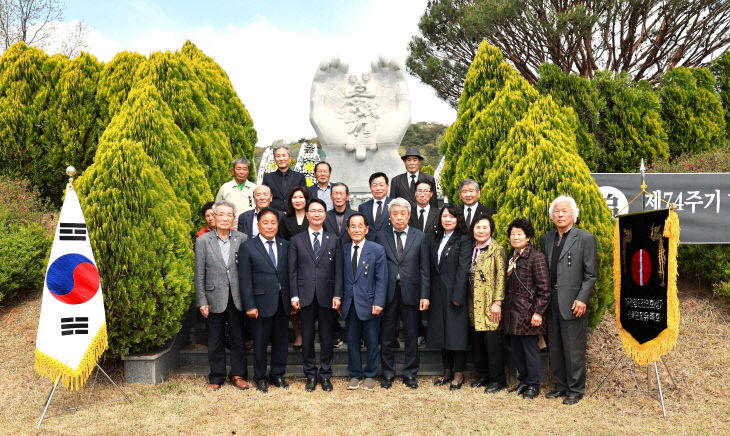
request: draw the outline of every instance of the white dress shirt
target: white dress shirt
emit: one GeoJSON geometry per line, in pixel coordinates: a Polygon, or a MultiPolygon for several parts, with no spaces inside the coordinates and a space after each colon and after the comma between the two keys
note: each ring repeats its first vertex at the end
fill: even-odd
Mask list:
{"type": "Polygon", "coordinates": [[[359,244],[355,244],[353,240],[353,244],[351,248],[350,258],[350,262],[355,252],[355,246],[359,246],[357,253],[357,262],[359,265],[359,260],[364,246],[366,242],[366,239],[363,239],[359,244]]]}
{"type": "Polygon", "coordinates": [[[421,207],[417,205],[416,206],[416,220],[418,220],[420,216],[422,209],[424,212],[423,211],[424,228],[419,229],[419,230],[424,231],[424,230],[426,223],[430,209],[430,204],[427,204],[424,208],[421,207]]]}
{"type": "MultiPolygon", "coordinates": [[[[258,235],[264,246],[265,250],[268,255],[269,249],[269,243],[268,245],[269,240],[268,240],[262,235],[260,234],[258,235]]],[[[278,266],[278,253],[276,241],[275,237],[270,241],[274,242],[273,245],[273,250],[276,261],[276,265],[278,266]]]]}
{"type": "Polygon", "coordinates": [[[444,234],[440,244],[439,247],[437,254],[437,260],[440,262],[443,249],[445,248],[448,242],[448,241],[453,234],[453,229],[449,234],[444,233],[444,234]]]}

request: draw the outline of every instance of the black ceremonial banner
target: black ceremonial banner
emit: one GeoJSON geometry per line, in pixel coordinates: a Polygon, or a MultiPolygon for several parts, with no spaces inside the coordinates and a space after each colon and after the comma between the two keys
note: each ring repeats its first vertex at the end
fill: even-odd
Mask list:
{"type": "Polygon", "coordinates": [[[617,307],[616,313],[618,325],[624,347],[629,355],[641,364],[648,364],[657,360],[674,346],[677,336],[679,316],[676,292],[676,253],[679,235],[679,227],[676,213],[667,209],[619,216],[614,238],[615,252],[614,267],[617,307]]]}

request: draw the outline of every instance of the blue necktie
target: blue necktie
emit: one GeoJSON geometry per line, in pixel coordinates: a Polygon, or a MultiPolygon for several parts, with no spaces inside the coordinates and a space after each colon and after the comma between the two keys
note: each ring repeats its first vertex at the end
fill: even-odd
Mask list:
{"type": "Polygon", "coordinates": [[[274,242],[272,241],[267,241],[267,243],[269,246],[269,252],[268,250],[269,256],[270,258],[275,267],[277,266],[275,252],[274,254],[273,247],[274,242]]]}
{"type": "Polygon", "coordinates": [[[320,243],[318,239],[319,232],[313,232],[314,238],[313,244],[313,248],[315,259],[319,258],[320,247],[320,243]]]}

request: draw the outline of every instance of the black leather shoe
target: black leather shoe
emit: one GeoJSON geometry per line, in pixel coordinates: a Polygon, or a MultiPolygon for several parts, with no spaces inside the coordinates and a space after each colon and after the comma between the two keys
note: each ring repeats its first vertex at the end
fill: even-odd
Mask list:
{"type": "Polygon", "coordinates": [[[539,388],[531,387],[527,387],[522,394],[523,398],[528,399],[532,399],[536,398],[539,394],[539,388]]]}
{"type": "Polygon", "coordinates": [[[515,387],[511,388],[508,392],[513,393],[513,392],[517,394],[518,395],[522,395],[527,388],[528,386],[522,383],[520,383],[515,387]]]}
{"type": "Polygon", "coordinates": [[[434,386],[441,386],[445,385],[449,383],[453,380],[453,377],[448,376],[450,377],[443,376],[445,377],[436,378],[438,379],[434,380],[434,386]]]}
{"type": "Polygon", "coordinates": [[[278,388],[287,388],[290,386],[289,385],[282,377],[278,376],[273,376],[269,378],[269,383],[274,386],[278,388]]]}
{"type": "Polygon", "coordinates": [[[473,388],[476,388],[483,387],[487,386],[488,382],[488,378],[486,377],[481,377],[469,385],[473,388]]]}
{"type": "Polygon", "coordinates": [[[452,381],[449,387],[450,392],[451,391],[461,389],[461,388],[463,384],[463,378],[460,382],[452,381]]]}
{"type": "Polygon", "coordinates": [[[409,388],[413,389],[417,389],[418,387],[418,383],[416,377],[404,377],[403,379],[403,383],[409,388]]]}
{"type": "Polygon", "coordinates": [[[263,382],[256,382],[256,390],[261,392],[263,393],[267,393],[268,391],[268,387],[266,382],[265,381],[263,382]]]}
{"type": "Polygon", "coordinates": [[[305,390],[308,392],[311,392],[315,390],[316,386],[317,383],[315,378],[307,378],[305,386],[305,390]]]}
{"type": "Polygon", "coordinates": [[[321,386],[323,391],[330,392],[334,389],[331,382],[329,378],[321,378],[320,381],[321,386]]]}
{"type": "Polygon", "coordinates": [[[486,386],[485,390],[483,391],[486,393],[495,393],[500,391],[506,388],[506,383],[494,382],[486,386]]]}
{"type": "Polygon", "coordinates": [[[583,398],[583,394],[574,394],[570,395],[567,395],[563,402],[564,405],[573,405],[577,403],[583,398]]]}
{"type": "Polygon", "coordinates": [[[391,388],[393,383],[394,379],[393,377],[385,377],[381,382],[381,388],[387,389],[391,388]]]}
{"type": "Polygon", "coordinates": [[[554,398],[558,398],[566,395],[566,393],[565,391],[557,390],[553,390],[545,395],[546,398],[550,399],[554,398]]]}

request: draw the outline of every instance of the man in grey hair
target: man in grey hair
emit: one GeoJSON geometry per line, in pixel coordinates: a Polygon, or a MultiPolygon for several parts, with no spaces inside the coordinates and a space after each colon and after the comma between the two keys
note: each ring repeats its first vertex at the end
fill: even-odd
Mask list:
{"type": "Polygon", "coordinates": [[[480,195],[480,188],[478,183],[473,179],[468,178],[459,183],[459,192],[461,200],[463,204],[463,209],[464,217],[467,228],[470,228],[476,217],[484,215],[491,216],[496,212],[494,210],[478,202],[480,195]]]}
{"type": "Polygon", "coordinates": [[[234,213],[235,217],[233,224],[233,228],[237,228],[238,217],[245,212],[249,210],[254,209],[255,205],[253,192],[257,185],[247,180],[250,172],[250,161],[245,157],[238,157],[232,161],[232,169],[233,179],[223,184],[220,188],[215,199],[216,202],[227,201],[234,205],[235,209],[234,213]]]}
{"type": "Polygon", "coordinates": [[[290,147],[286,145],[279,145],[274,150],[274,159],[277,166],[277,170],[273,172],[265,174],[263,178],[262,185],[268,186],[271,190],[272,196],[272,201],[270,207],[283,212],[286,208],[290,192],[296,186],[301,186],[307,189],[306,179],[303,174],[289,168],[292,160],[290,147]]]}

